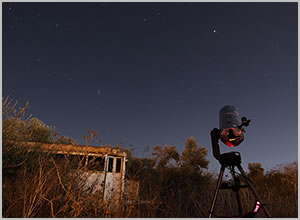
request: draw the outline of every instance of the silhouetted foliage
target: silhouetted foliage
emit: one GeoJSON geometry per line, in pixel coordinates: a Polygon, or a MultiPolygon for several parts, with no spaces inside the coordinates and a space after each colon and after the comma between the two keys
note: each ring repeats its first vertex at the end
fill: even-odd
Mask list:
{"type": "Polygon", "coordinates": [[[200,170],[199,169],[203,168],[207,169],[209,163],[210,162],[206,160],[207,152],[208,152],[206,148],[205,147],[201,147],[199,148],[197,143],[194,137],[189,137],[191,138],[188,138],[185,144],[185,149],[183,153],[182,154],[181,160],[182,160],[183,167],[189,167],[200,170]]]}
{"type": "Polygon", "coordinates": [[[248,172],[248,177],[253,180],[256,184],[263,184],[262,181],[263,181],[264,173],[264,168],[263,168],[261,163],[249,163],[248,166],[249,174],[248,172]]]}
{"type": "Polygon", "coordinates": [[[157,168],[159,169],[169,167],[176,167],[178,162],[180,158],[179,154],[176,149],[176,146],[172,146],[170,147],[167,145],[163,148],[159,145],[155,147],[154,146],[152,155],[154,160],[156,161],[157,168]]]}

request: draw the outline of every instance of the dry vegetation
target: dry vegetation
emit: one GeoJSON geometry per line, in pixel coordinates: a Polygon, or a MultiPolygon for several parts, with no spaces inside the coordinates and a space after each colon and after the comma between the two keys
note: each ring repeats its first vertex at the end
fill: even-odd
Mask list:
{"type": "MultiPolygon", "coordinates": [[[[128,162],[126,178],[140,181],[139,200],[134,202],[124,200],[117,208],[109,209],[110,202],[104,202],[100,193],[96,194],[88,193],[84,190],[83,186],[78,180],[86,168],[80,160],[76,161],[79,165],[76,170],[72,169],[72,162],[66,157],[58,159],[50,153],[30,152],[24,151],[22,147],[13,143],[12,141],[30,141],[48,143],[75,143],[71,138],[58,137],[54,128],[46,125],[39,120],[24,116],[27,106],[17,109],[17,103],[10,102],[8,98],[3,101],[2,109],[3,113],[2,171],[2,190],[3,194],[2,201],[2,211],[3,217],[207,217],[216,185],[216,175],[211,174],[207,169],[209,161],[206,160],[207,149],[198,145],[193,137],[187,139],[184,152],[180,155],[177,151],[175,146],[153,147],[152,156],[148,158],[136,158],[130,150],[128,150],[128,162]]],[[[267,205],[273,217],[298,217],[298,164],[294,163],[275,168],[265,173],[259,162],[248,165],[249,172],[248,176],[253,180],[258,191],[267,205]]],[[[237,214],[237,209],[234,193],[229,190],[222,190],[219,194],[215,210],[216,215],[228,216],[237,214]]],[[[241,189],[240,193],[244,212],[253,209],[254,199],[251,192],[247,189],[241,189]]],[[[257,217],[265,217],[262,210],[257,217]]],[[[95,133],[91,133],[91,138],[95,137],[95,133]]]]}

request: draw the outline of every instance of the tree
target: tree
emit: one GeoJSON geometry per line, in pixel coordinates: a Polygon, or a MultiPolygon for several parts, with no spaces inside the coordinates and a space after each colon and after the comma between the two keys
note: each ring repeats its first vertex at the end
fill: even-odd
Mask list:
{"type": "Polygon", "coordinates": [[[31,118],[31,115],[25,115],[26,111],[29,107],[28,103],[23,107],[19,107],[17,101],[13,102],[9,97],[3,99],[2,108],[2,128],[3,147],[10,141],[31,142],[52,143],[56,142],[62,144],[73,144],[77,141],[67,137],[63,136],[59,137],[57,141],[54,140],[56,133],[55,127],[46,125],[44,122],[37,118],[31,118]]]}
{"type": "Polygon", "coordinates": [[[263,177],[264,175],[264,168],[263,168],[261,163],[248,163],[249,174],[248,175],[251,179],[255,180],[263,177]]]}
{"type": "Polygon", "coordinates": [[[208,150],[204,147],[199,147],[194,137],[193,136],[189,138],[188,138],[186,142],[185,143],[185,149],[182,154],[181,161],[182,159],[182,167],[191,167],[195,169],[200,169],[202,168],[207,169],[208,167],[209,161],[205,158],[207,155],[208,150]]]}
{"type": "Polygon", "coordinates": [[[46,143],[50,143],[54,142],[54,140],[55,128],[53,127],[48,126],[43,122],[37,118],[33,118],[28,121],[28,133],[31,134],[29,140],[27,141],[38,142],[46,143]]]}
{"type": "Polygon", "coordinates": [[[163,149],[161,146],[157,145],[157,146],[153,148],[153,151],[152,155],[154,159],[156,162],[158,168],[171,167],[176,167],[180,159],[180,156],[178,152],[177,151],[176,146],[171,146],[170,148],[167,144],[163,149]]]}

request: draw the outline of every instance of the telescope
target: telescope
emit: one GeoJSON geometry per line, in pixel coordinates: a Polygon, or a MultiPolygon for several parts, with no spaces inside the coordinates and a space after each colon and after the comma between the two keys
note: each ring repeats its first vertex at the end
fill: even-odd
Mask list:
{"type": "Polygon", "coordinates": [[[215,128],[211,131],[211,139],[214,157],[222,164],[225,161],[233,161],[231,160],[239,161],[240,156],[238,152],[234,153],[233,152],[224,154],[220,154],[219,139],[226,145],[230,147],[235,147],[242,143],[244,139],[245,127],[249,125],[250,121],[245,117],[240,118],[238,111],[236,107],[230,105],[226,105],[220,110],[219,115],[219,129],[215,128]]]}
{"type": "Polygon", "coordinates": [[[246,117],[242,117],[242,119],[240,119],[238,111],[234,106],[233,106],[228,105],[223,107],[220,111],[219,116],[220,138],[223,143],[230,147],[235,147],[242,143],[244,139],[244,135],[245,131],[243,127],[244,126],[248,126],[250,122],[246,117]]]}
{"type": "Polygon", "coordinates": [[[241,156],[239,152],[234,151],[226,153],[220,154],[219,139],[226,145],[230,147],[235,147],[242,143],[244,139],[244,135],[245,131],[243,127],[249,126],[250,121],[245,117],[240,118],[238,111],[234,106],[226,105],[220,110],[219,115],[219,129],[215,128],[210,132],[213,152],[213,156],[220,162],[221,166],[219,176],[217,182],[216,188],[211,207],[209,211],[209,218],[215,216],[214,209],[219,191],[221,189],[230,189],[236,194],[236,198],[238,210],[238,215],[234,217],[252,217],[256,216],[260,207],[263,209],[267,217],[272,217],[262,201],[255,188],[252,181],[247,176],[241,165],[241,156]],[[243,216],[242,205],[240,199],[239,190],[242,188],[250,188],[256,200],[256,204],[259,204],[258,209],[255,208],[253,212],[250,212],[251,215],[245,214],[243,216]],[[222,182],[222,180],[224,173],[226,167],[230,170],[232,177],[232,183],[230,186],[222,182]],[[245,184],[241,186],[239,178],[237,178],[236,174],[240,175],[240,177],[244,179],[245,184]],[[235,166],[240,172],[239,174],[235,170],[235,166]]]}

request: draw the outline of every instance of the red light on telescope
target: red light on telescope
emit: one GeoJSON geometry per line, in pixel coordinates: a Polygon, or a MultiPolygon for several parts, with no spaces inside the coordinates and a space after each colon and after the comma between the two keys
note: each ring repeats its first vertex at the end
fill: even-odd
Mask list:
{"type": "Polygon", "coordinates": [[[224,145],[225,144],[230,147],[235,147],[237,146],[233,144],[229,141],[224,141],[224,145]]]}
{"type": "Polygon", "coordinates": [[[225,144],[230,147],[235,147],[239,145],[244,139],[243,131],[241,129],[237,128],[225,128],[227,129],[222,129],[221,134],[221,141],[225,144]]]}

